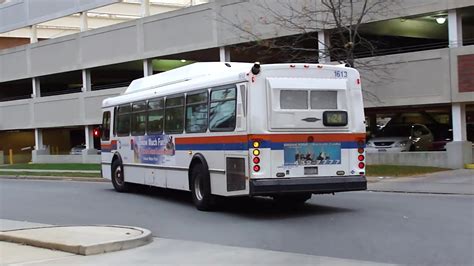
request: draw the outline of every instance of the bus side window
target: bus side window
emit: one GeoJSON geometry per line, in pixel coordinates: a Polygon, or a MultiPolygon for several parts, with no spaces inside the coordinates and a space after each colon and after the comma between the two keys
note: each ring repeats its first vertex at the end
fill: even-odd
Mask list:
{"type": "Polygon", "coordinates": [[[150,100],[148,103],[147,110],[148,108],[147,117],[147,133],[150,134],[162,134],[163,130],[164,106],[164,101],[163,97],[158,99],[150,100]]]}
{"type": "Polygon", "coordinates": [[[175,96],[167,97],[165,103],[165,133],[178,134],[183,133],[184,123],[184,95],[175,96]]]}
{"type": "Polygon", "coordinates": [[[102,130],[102,134],[101,138],[103,141],[107,141],[110,140],[110,111],[108,111],[103,113],[102,130]]]}
{"type": "Polygon", "coordinates": [[[130,104],[125,104],[127,105],[122,105],[118,107],[116,123],[116,131],[118,136],[128,136],[130,133],[130,118],[131,108],[130,104]]]}
{"type": "Polygon", "coordinates": [[[231,87],[214,89],[211,92],[210,102],[209,121],[209,127],[210,131],[231,131],[235,130],[236,122],[236,86],[231,87]]]}
{"type": "Polygon", "coordinates": [[[208,91],[192,94],[188,94],[186,98],[186,133],[201,133],[207,131],[208,123],[208,91]]]}
{"type": "Polygon", "coordinates": [[[145,134],[146,126],[146,102],[144,101],[142,102],[137,102],[132,104],[131,126],[131,134],[134,136],[138,136],[143,135],[145,134]]]}

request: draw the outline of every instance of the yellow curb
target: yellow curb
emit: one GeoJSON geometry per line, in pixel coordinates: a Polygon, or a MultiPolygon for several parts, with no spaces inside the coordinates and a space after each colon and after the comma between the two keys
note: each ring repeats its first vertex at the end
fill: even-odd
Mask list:
{"type": "Polygon", "coordinates": [[[474,169],[474,164],[465,164],[465,168],[468,169],[474,169]]]}

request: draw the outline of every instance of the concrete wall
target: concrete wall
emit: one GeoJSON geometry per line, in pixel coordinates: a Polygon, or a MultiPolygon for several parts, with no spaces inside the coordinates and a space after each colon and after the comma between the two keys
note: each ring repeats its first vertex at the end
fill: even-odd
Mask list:
{"type": "Polygon", "coordinates": [[[100,163],[100,155],[89,155],[85,156],[77,155],[34,155],[32,159],[33,163],[100,163]]]}
{"type": "Polygon", "coordinates": [[[362,65],[366,64],[371,65],[365,70],[360,68],[365,94],[365,107],[393,106],[398,105],[412,105],[442,103],[449,103],[451,100],[451,87],[450,48],[392,55],[373,58],[365,58],[362,65]]]}
{"type": "Polygon", "coordinates": [[[5,102],[0,102],[0,130],[41,128],[75,126],[97,124],[101,124],[101,104],[103,99],[120,94],[125,88],[112,89],[79,93],[61,95],[5,102]]]}
{"type": "Polygon", "coordinates": [[[366,153],[366,161],[368,165],[399,165],[422,166],[430,166],[435,167],[448,168],[448,157],[447,152],[443,151],[439,152],[412,152],[390,153],[366,153]]]}
{"type": "Polygon", "coordinates": [[[0,5],[0,33],[44,22],[65,16],[91,9],[118,2],[120,0],[70,0],[66,1],[62,0],[14,0],[0,5]]]}
{"type": "MultiPolygon", "coordinates": [[[[375,71],[365,71],[361,69],[363,84],[365,106],[369,107],[447,103],[454,101],[474,102],[474,92],[458,93],[457,56],[461,54],[474,54],[474,46],[457,48],[450,48],[371,58],[367,59],[379,69],[375,71]]],[[[119,94],[125,88],[55,96],[6,102],[0,102],[0,130],[50,127],[95,124],[100,123],[100,110],[101,102],[104,98],[119,94]],[[17,119],[8,119],[15,116],[17,119]],[[62,110],[60,113],[55,110],[62,110]]]]}
{"type": "MultiPolygon", "coordinates": [[[[229,23],[222,20],[229,19],[235,22],[246,23],[261,36],[276,37],[299,33],[295,31],[283,30],[278,28],[266,26],[261,23],[255,23],[254,19],[269,16],[268,10],[253,16],[249,16],[250,12],[255,10],[256,3],[262,1],[226,0],[222,0],[191,7],[105,27],[59,38],[47,40],[32,44],[0,51],[0,82],[28,78],[62,72],[71,71],[141,59],[216,47],[249,41],[247,37],[238,35],[233,31],[229,29],[229,23]]],[[[402,0],[403,9],[391,11],[391,16],[402,17],[416,12],[419,14],[459,7],[472,5],[472,1],[466,0],[447,0],[443,1],[427,0],[402,0]]],[[[373,19],[383,20],[390,17],[385,16],[373,19]]],[[[22,12],[10,14],[22,16],[22,12]]],[[[300,3],[314,3],[310,1],[301,1],[300,3]]]]}
{"type": "MultiPolygon", "coordinates": [[[[451,82],[451,86],[452,102],[474,102],[474,92],[472,88],[474,84],[470,84],[471,90],[470,92],[460,92],[459,85],[459,73],[458,68],[459,66],[458,61],[458,57],[464,55],[474,55],[474,46],[459,47],[461,48],[450,49],[451,82]]],[[[470,71],[462,71],[465,72],[469,72],[468,75],[471,75],[471,79],[474,72],[474,68],[472,62],[470,66],[469,64],[470,71]]]]}

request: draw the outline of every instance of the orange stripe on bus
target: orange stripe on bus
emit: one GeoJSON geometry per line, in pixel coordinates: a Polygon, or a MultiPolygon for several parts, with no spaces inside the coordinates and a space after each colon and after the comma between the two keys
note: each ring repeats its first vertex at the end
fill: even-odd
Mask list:
{"type": "Polygon", "coordinates": [[[176,144],[192,144],[223,143],[244,143],[250,140],[264,140],[274,142],[307,142],[309,137],[313,137],[313,141],[318,142],[359,141],[365,141],[366,135],[362,133],[348,133],[346,134],[269,134],[247,135],[221,136],[197,137],[192,137],[176,138],[176,144]]]}
{"type": "Polygon", "coordinates": [[[313,141],[317,142],[346,141],[354,141],[365,140],[366,135],[362,133],[349,133],[345,134],[276,134],[254,135],[249,135],[249,139],[258,139],[270,141],[275,142],[307,142],[309,137],[313,137],[313,141]]]}

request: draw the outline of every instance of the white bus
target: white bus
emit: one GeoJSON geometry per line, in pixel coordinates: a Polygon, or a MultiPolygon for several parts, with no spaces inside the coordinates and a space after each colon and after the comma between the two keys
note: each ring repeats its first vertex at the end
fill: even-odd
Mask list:
{"type": "Polygon", "coordinates": [[[131,183],[174,189],[191,191],[193,201],[199,210],[212,210],[217,196],[270,196],[277,200],[295,203],[302,203],[309,199],[313,193],[331,193],[366,189],[365,168],[365,128],[360,76],[357,70],[342,66],[315,64],[287,64],[213,63],[196,63],[170,71],[134,80],[123,94],[103,101],[103,119],[101,143],[102,153],[101,161],[103,177],[111,180],[115,189],[120,192],[129,191],[131,183]]]}

